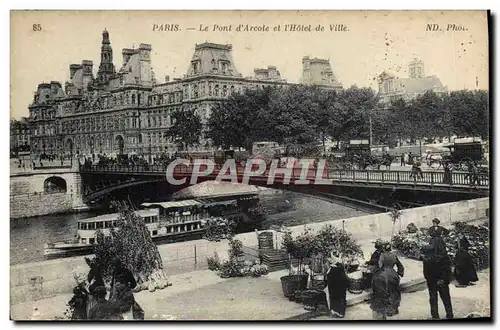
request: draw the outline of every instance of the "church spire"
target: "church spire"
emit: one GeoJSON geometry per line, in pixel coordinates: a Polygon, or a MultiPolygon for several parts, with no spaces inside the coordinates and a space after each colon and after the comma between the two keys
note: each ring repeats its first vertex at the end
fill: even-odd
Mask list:
{"type": "Polygon", "coordinates": [[[115,73],[115,69],[113,63],[113,53],[109,37],[109,33],[105,28],[102,34],[101,61],[98,72],[97,81],[98,85],[103,85],[107,84],[109,80],[115,73]]]}

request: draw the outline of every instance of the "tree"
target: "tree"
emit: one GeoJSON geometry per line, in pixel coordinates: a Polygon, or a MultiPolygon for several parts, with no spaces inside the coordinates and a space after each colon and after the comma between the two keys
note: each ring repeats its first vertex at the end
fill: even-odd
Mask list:
{"type": "Polygon", "coordinates": [[[199,144],[203,126],[200,116],[196,112],[194,108],[183,107],[179,110],[173,112],[171,116],[173,124],[166,132],[168,137],[179,142],[185,148],[199,144]]]}
{"type": "Polygon", "coordinates": [[[449,127],[442,98],[432,91],[428,91],[423,94],[416,97],[411,103],[412,110],[409,117],[412,121],[413,125],[412,136],[414,138],[421,139],[428,138],[432,139],[438,137],[446,136],[449,127]]]}
{"type": "Polygon", "coordinates": [[[208,125],[207,136],[211,138],[215,145],[225,148],[232,147],[243,147],[250,150],[253,142],[267,140],[272,137],[272,128],[274,124],[269,113],[269,100],[274,88],[266,87],[267,88],[249,89],[245,90],[242,94],[233,94],[227,99],[219,103],[213,108],[208,121],[208,125]]]}
{"type": "Polygon", "coordinates": [[[353,86],[343,91],[339,92],[331,105],[331,123],[329,131],[331,137],[337,141],[344,140],[364,138],[369,138],[369,120],[370,112],[376,108],[378,103],[378,99],[374,91],[369,88],[360,88],[353,86]]]}
{"type": "Polygon", "coordinates": [[[134,213],[132,210],[124,206],[119,206],[119,212],[118,225],[116,229],[111,229],[111,236],[106,238],[103,232],[98,229],[97,236],[97,244],[94,251],[95,259],[105,278],[110,277],[113,269],[112,263],[115,258],[119,258],[123,265],[130,269],[139,282],[146,282],[153,273],[163,269],[163,265],[162,260],[156,245],[152,241],[149,231],[142,218],[134,213]]]}
{"type": "Polygon", "coordinates": [[[489,107],[488,92],[483,90],[473,91],[462,90],[451,92],[449,94],[445,99],[446,110],[450,118],[450,122],[451,130],[456,134],[462,136],[480,136],[485,139],[489,136],[489,107]]]}
{"type": "Polygon", "coordinates": [[[283,90],[275,91],[274,96],[270,101],[269,110],[269,123],[275,123],[271,129],[273,133],[272,139],[284,145],[290,145],[303,144],[316,145],[319,141],[319,137],[317,117],[319,106],[318,101],[318,95],[321,91],[315,86],[291,86],[283,90]]]}

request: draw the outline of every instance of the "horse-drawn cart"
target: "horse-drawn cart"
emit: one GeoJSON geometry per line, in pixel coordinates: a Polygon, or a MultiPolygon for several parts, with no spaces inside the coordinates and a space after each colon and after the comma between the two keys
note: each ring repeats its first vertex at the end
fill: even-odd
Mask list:
{"type": "Polygon", "coordinates": [[[444,146],[449,149],[443,156],[442,163],[449,163],[453,164],[456,168],[460,169],[467,170],[469,164],[473,163],[478,165],[482,165],[485,161],[484,154],[484,144],[480,138],[457,138],[450,144],[444,146]]]}

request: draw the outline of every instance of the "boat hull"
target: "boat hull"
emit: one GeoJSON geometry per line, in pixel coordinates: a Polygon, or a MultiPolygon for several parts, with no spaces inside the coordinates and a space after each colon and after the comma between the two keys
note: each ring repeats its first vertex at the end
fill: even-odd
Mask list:
{"type": "MultiPolygon", "coordinates": [[[[44,256],[49,257],[56,257],[78,255],[92,254],[95,246],[94,244],[90,244],[84,245],[76,243],[75,244],[61,243],[52,243],[52,248],[47,244],[44,249],[44,256]]],[[[172,233],[152,237],[153,242],[157,245],[162,244],[175,243],[173,242],[183,241],[187,239],[192,239],[201,238],[203,234],[203,229],[184,232],[172,233]]]]}

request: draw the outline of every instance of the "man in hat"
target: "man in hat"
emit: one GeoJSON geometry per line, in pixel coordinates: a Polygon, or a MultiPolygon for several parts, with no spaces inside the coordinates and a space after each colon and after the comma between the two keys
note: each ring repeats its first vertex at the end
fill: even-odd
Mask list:
{"type": "Polygon", "coordinates": [[[451,263],[450,258],[446,255],[436,253],[436,248],[431,244],[430,244],[423,248],[423,273],[426,280],[429,294],[429,300],[432,319],[439,319],[438,304],[438,292],[444,305],[447,319],[452,319],[454,318],[450,294],[449,285],[452,273],[451,270],[451,263]]]}
{"type": "Polygon", "coordinates": [[[431,244],[435,248],[435,252],[439,254],[447,255],[446,244],[444,241],[443,237],[448,235],[449,234],[449,230],[441,226],[440,225],[440,221],[437,217],[432,220],[433,226],[429,228],[428,233],[429,236],[431,236],[431,240],[429,244],[431,244]]]}
{"type": "Polygon", "coordinates": [[[446,236],[449,234],[449,230],[441,226],[440,225],[440,221],[438,218],[434,218],[432,221],[433,226],[429,228],[428,233],[431,237],[441,237],[446,236]]]}

